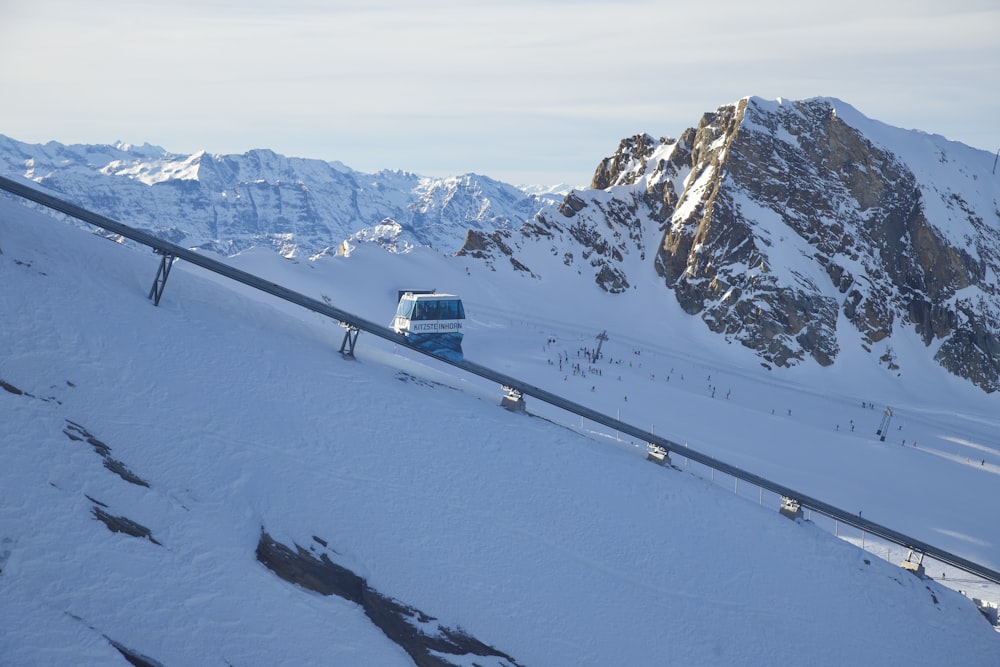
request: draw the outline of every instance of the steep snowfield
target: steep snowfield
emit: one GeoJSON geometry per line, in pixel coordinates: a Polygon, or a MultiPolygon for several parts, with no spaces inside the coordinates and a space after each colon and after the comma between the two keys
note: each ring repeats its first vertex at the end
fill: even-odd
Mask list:
{"type": "MultiPolygon", "coordinates": [[[[362,334],[355,363],[339,358],[339,326],[181,263],[174,268],[159,309],[146,300],[158,258],[121,247],[3,200],[0,204],[0,380],[30,395],[0,390],[4,464],[0,472],[0,664],[125,664],[109,639],[167,665],[413,664],[354,604],[288,585],[254,559],[261,529],[288,544],[326,540],[337,561],[364,576],[373,587],[530,665],[984,664],[998,655],[1000,638],[966,598],[930,579],[920,580],[878,557],[828,533],[817,524],[785,520],[774,511],[775,499],[745,490],[674,461],[681,471],[650,465],[643,448],[529,399],[530,417],[499,409],[499,389],[362,334]],[[147,528],[156,542],[110,531],[93,516],[96,503],[147,528]],[[106,466],[110,457],[150,486],[131,484],[106,466]],[[77,435],[76,424],[111,450],[103,457],[77,435]]],[[[397,257],[363,246],[350,257],[291,262],[266,252],[249,252],[233,262],[372,320],[389,322],[397,288],[435,288],[464,295],[468,316],[466,356],[750,469],[995,568],[1000,534],[994,514],[1000,464],[996,398],[980,395],[942,372],[902,378],[847,360],[835,367],[768,374],[664,301],[570,290],[566,275],[536,282],[503,272],[467,272],[464,262],[419,250],[397,257]],[[896,405],[902,436],[920,446],[876,441],[873,432],[885,403],[896,405]],[[577,353],[606,328],[609,338],[593,371],[577,353]]]]}

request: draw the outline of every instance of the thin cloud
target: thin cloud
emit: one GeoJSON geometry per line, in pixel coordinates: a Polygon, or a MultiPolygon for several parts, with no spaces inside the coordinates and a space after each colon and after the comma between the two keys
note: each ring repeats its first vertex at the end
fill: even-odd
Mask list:
{"type": "Polygon", "coordinates": [[[252,147],[268,147],[285,154],[339,160],[357,169],[372,170],[391,165],[445,175],[473,171],[507,179],[517,176],[510,154],[522,155],[526,171],[542,154],[566,156],[562,166],[552,164],[551,181],[588,181],[594,165],[625,136],[640,132],[675,136],[706,112],[747,95],[792,98],[827,96],[843,98],[865,114],[891,124],[938,133],[992,151],[1000,139],[994,120],[1000,109],[994,82],[1000,79],[1000,47],[994,35],[1000,16],[992,2],[851,2],[813,6],[778,0],[670,6],[659,2],[514,2],[501,6],[485,1],[331,3],[307,0],[279,4],[263,2],[102,3],[98,8],[74,2],[17,0],[5,6],[0,27],[0,85],[10,101],[1,132],[25,141],[109,142],[120,138],[136,143],[148,141],[175,151],[241,152],[252,147]]]}

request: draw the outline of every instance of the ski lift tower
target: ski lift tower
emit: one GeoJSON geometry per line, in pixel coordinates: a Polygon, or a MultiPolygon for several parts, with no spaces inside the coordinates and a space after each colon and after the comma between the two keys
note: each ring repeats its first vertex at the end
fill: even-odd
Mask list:
{"type": "Polygon", "coordinates": [[[880,441],[885,441],[888,429],[893,413],[891,407],[887,406],[885,410],[879,427],[876,434],[880,436],[880,441]]]}
{"type": "Polygon", "coordinates": [[[603,343],[608,340],[608,337],[605,329],[597,336],[598,344],[594,358],[594,362],[601,358],[601,347],[603,343]]]}

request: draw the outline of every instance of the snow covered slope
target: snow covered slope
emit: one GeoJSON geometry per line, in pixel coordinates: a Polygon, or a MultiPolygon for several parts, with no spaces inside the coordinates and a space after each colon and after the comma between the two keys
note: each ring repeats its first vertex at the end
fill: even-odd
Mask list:
{"type": "MultiPolygon", "coordinates": [[[[997,654],[1000,638],[966,598],[932,580],[917,578],[809,522],[795,523],[676,462],[681,471],[646,463],[644,449],[531,404],[539,419],[498,409],[499,391],[369,337],[360,340],[356,363],[338,358],[340,327],[179,263],[158,309],[145,299],[157,259],[0,200],[0,422],[4,433],[0,488],[0,661],[6,664],[124,664],[121,648],[161,664],[414,664],[354,603],[285,582],[256,559],[262,533],[348,568],[374,589],[428,615],[525,665],[784,664],[982,664],[997,654]]],[[[594,286],[584,302],[556,298],[564,284],[482,275],[479,264],[426,251],[394,256],[366,246],[350,256],[291,262],[264,250],[235,257],[233,262],[371,319],[389,319],[398,287],[435,287],[467,295],[467,356],[698,446],[836,502],[852,501],[886,524],[965,547],[964,554],[996,567],[996,523],[983,501],[997,490],[996,404],[942,372],[934,412],[922,393],[850,370],[811,376],[830,369],[796,369],[785,385],[700,335],[690,316],[639,296],[617,299],[594,286]],[[874,413],[858,405],[858,391],[870,401],[891,400],[918,448],[873,439],[874,413]],[[588,365],[583,352],[602,328],[608,331],[604,360],[588,365]],[[956,454],[973,450],[990,460],[975,466],[956,454]],[[626,318],[645,311],[647,329],[626,318]]],[[[441,664],[483,664],[468,656],[437,656],[441,664]]]]}

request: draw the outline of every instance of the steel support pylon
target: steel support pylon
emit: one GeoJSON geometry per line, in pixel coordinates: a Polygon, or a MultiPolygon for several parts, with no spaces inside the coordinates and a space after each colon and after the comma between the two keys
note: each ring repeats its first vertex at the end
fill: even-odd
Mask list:
{"type": "Polygon", "coordinates": [[[340,352],[344,357],[353,358],[355,346],[359,333],[359,329],[352,325],[341,323],[341,324],[345,329],[345,334],[340,348],[340,352]]]}
{"type": "Polygon", "coordinates": [[[171,268],[175,258],[172,254],[158,250],[153,251],[161,255],[161,261],[153,284],[149,293],[148,298],[154,300],[154,306],[158,306],[171,268]]]}

